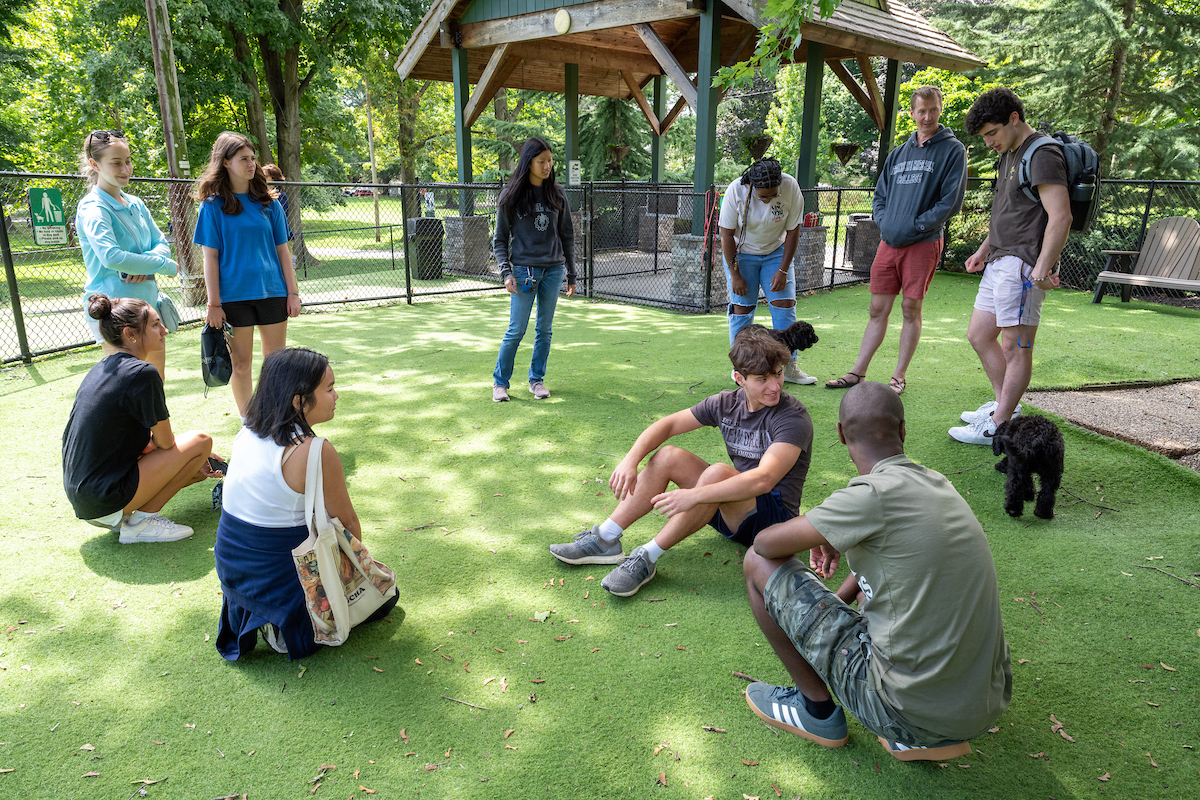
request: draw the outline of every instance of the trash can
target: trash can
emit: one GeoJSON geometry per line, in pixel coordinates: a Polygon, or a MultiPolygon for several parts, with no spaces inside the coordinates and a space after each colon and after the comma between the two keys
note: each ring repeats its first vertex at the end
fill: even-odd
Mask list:
{"type": "Polygon", "coordinates": [[[443,223],[438,217],[419,217],[408,219],[409,239],[409,252],[414,258],[416,278],[422,280],[434,280],[443,278],[443,253],[442,246],[444,234],[443,223]]]}

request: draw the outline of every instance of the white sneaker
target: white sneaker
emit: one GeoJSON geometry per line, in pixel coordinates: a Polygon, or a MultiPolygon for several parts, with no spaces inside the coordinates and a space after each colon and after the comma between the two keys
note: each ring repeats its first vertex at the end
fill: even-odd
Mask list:
{"type": "Polygon", "coordinates": [[[985,416],[966,426],[950,428],[948,434],[952,439],[964,443],[982,445],[990,445],[995,434],[997,426],[990,416],[985,416]]]}
{"type": "Polygon", "coordinates": [[[783,377],[784,381],[804,385],[811,385],[817,382],[816,378],[808,375],[801,369],[795,361],[789,361],[784,368],[783,377]]]}
{"type": "Polygon", "coordinates": [[[287,655],[288,651],[281,632],[279,628],[271,623],[267,623],[259,628],[265,642],[276,652],[280,654],[287,655]]]}
{"type": "Polygon", "coordinates": [[[119,542],[123,544],[127,543],[150,542],[170,542],[185,539],[192,536],[194,532],[192,528],[172,522],[160,514],[152,514],[134,526],[126,521],[121,524],[119,542]]]}
{"type": "MultiPolygon", "coordinates": [[[[960,419],[964,422],[970,424],[981,418],[990,417],[998,406],[997,402],[993,400],[985,403],[974,411],[965,411],[960,415],[960,419]]],[[[1022,407],[1018,403],[1009,419],[1015,419],[1022,415],[1022,407]]]]}

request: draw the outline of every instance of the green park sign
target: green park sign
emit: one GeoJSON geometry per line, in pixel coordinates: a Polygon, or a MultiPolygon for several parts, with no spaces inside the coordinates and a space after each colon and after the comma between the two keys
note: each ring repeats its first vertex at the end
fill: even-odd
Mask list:
{"type": "Polygon", "coordinates": [[[31,219],[33,224],[34,239],[36,245],[67,245],[68,241],[63,203],[60,190],[55,188],[36,188],[30,187],[28,193],[31,219]]]}

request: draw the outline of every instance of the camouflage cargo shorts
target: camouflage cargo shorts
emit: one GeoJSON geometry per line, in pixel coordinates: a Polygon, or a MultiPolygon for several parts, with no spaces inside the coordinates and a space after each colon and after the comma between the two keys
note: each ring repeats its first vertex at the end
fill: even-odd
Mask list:
{"type": "Polygon", "coordinates": [[[774,572],[765,586],[764,595],[767,612],[789,637],[801,657],[811,665],[843,707],[873,733],[912,746],[930,746],[944,743],[944,738],[909,724],[887,705],[872,685],[869,670],[871,643],[865,617],[845,603],[826,587],[819,577],[798,560],[792,559],[774,572]]]}

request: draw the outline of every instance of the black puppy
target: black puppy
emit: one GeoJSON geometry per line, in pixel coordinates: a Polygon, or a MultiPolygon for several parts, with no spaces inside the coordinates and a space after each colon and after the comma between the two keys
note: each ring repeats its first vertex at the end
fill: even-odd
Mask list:
{"type": "Polygon", "coordinates": [[[1024,416],[999,424],[992,440],[993,454],[1006,456],[994,466],[998,472],[1007,474],[1004,509],[1010,516],[1017,517],[1022,515],[1025,500],[1035,500],[1033,477],[1035,473],[1039,476],[1040,490],[1037,494],[1034,515],[1043,519],[1053,519],[1056,493],[1060,486],[1064,465],[1064,441],[1058,428],[1052,421],[1040,416],[1024,416]]]}
{"type": "Polygon", "coordinates": [[[790,351],[798,351],[807,349],[819,341],[818,337],[813,328],[809,323],[802,321],[796,321],[784,330],[766,329],[790,351]]]}

